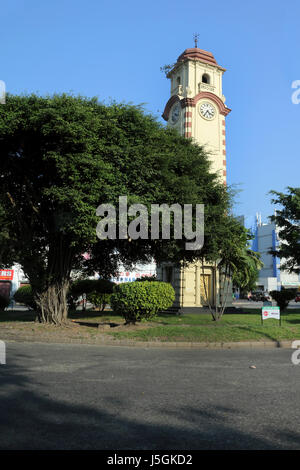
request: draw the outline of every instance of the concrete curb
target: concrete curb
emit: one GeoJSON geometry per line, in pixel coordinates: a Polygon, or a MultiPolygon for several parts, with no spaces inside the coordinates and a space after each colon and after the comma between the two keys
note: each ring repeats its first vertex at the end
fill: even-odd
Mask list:
{"type": "Polygon", "coordinates": [[[150,341],[118,340],[112,340],[102,335],[96,342],[78,340],[74,339],[70,340],[60,340],[56,338],[53,342],[48,338],[43,340],[42,338],[15,337],[11,335],[8,336],[4,335],[0,337],[3,341],[10,342],[38,343],[43,344],[63,344],[99,346],[130,347],[149,349],[153,348],[162,349],[193,349],[193,350],[197,349],[201,350],[206,349],[216,350],[225,349],[277,349],[279,348],[292,349],[292,344],[293,340],[289,341],[254,341],[232,342],[170,342],[150,341]]]}
{"type": "Polygon", "coordinates": [[[179,349],[270,349],[279,348],[292,349],[291,347],[292,341],[264,341],[226,342],[219,343],[191,342],[171,342],[149,341],[116,340],[109,340],[105,339],[98,343],[99,345],[132,347],[149,348],[179,349]]]}

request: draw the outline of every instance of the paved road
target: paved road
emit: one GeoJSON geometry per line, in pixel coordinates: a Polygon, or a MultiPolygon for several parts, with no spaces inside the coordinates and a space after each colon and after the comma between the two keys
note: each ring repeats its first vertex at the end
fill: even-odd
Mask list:
{"type": "MultiPolygon", "coordinates": [[[[235,300],[232,302],[232,306],[234,306],[238,308],[253,308],[255,309],[260,308],[263,306],[263,302],[256,302],[242,299],[240,300],[235,300]]],[[[296,301],[291,301],[289,304],[288,309],[299,309],[300,307],[300,303],[294,302],[296,301]]],[[[277,305],[275,301],[274,300],[273,304],[275,307],[277,305]]]]}
{"type": "Polygon", "coordinates": [[[7,343],[7,365],[0,365],[0,449],[107,449],[111,450],[130,449],[300,449],[300,366],[291,364],[291,350],[169,350],[53,344],[7,343]],[[254,364],[256,369],[248,368],[254,364]]]}

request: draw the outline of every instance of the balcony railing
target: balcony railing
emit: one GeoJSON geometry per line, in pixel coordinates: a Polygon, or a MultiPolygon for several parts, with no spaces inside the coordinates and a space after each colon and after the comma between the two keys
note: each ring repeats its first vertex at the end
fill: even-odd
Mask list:
{"type": "Polygon", "coordinates": [[[204,91],[215,92],[215,86],[213,86],[209,84],[202,82],[201,81],[198,85],[198,92],[204,91]]]}

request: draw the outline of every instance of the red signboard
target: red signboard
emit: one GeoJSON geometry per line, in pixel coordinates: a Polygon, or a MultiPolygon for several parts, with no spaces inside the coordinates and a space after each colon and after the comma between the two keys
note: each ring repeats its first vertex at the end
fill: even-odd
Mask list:
{"type": "Polygon", "coordinates": [[[14,271],[10,269],[0,269],[0,280],[13,280],[13,277],[14,271]]]}

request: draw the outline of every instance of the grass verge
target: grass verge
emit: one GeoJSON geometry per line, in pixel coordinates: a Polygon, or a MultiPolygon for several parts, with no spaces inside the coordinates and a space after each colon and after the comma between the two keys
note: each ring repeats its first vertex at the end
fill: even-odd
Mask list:
{"type": "Polygon", "coordinates": [[[156,323],[152,322],[152,326],[134,331],[112,331],[108,333],[118,339],[133,339],[143,341],[149,341],[153,340],[166,341],[211,342],[257,341],[274,341],[300,339],[300,310],[292,313],[284,314],[282,318],[282,323],[281,327],[276,319],[269,319],[264,321],[263,326],[261,323],[261,311],[257,310],[240,314],[225,314],[219,322],[213,322],[210,315],[201,315],[193,314],[173,317],[159,316],[156,323]]]}
{"type": "Polygon", "coordinates": [[[69,317],[71,321],[66,326],[58,327],[51,325],[42,325],[35,322],[35,313],[31,311],[10,311],[0,312],[0,339],[8,339],[61,342],[82,342],[95,344],[103,340],[103,336],[111,339],[143,341],[164,341],[212,342],[259,341],[276,341],[300,339],[300,309],[290,310],[282,316],[282,326],[274,319],[265,320],[261,326],[261,309],[245,309],[243,314],[225,314],[219,322],[213,322],[210,314],[188,314],[181,316],[162,314],[150,323],[145,322],[140,323],[135,327],[124,327],[124,320],[120,317],[109,311],[102,313],[91,311],[84,312],[80,311],[72,312],[69,317]],[[98,324],[113,323],[118,327],[105,329],[97,328],[98,324]]]}

